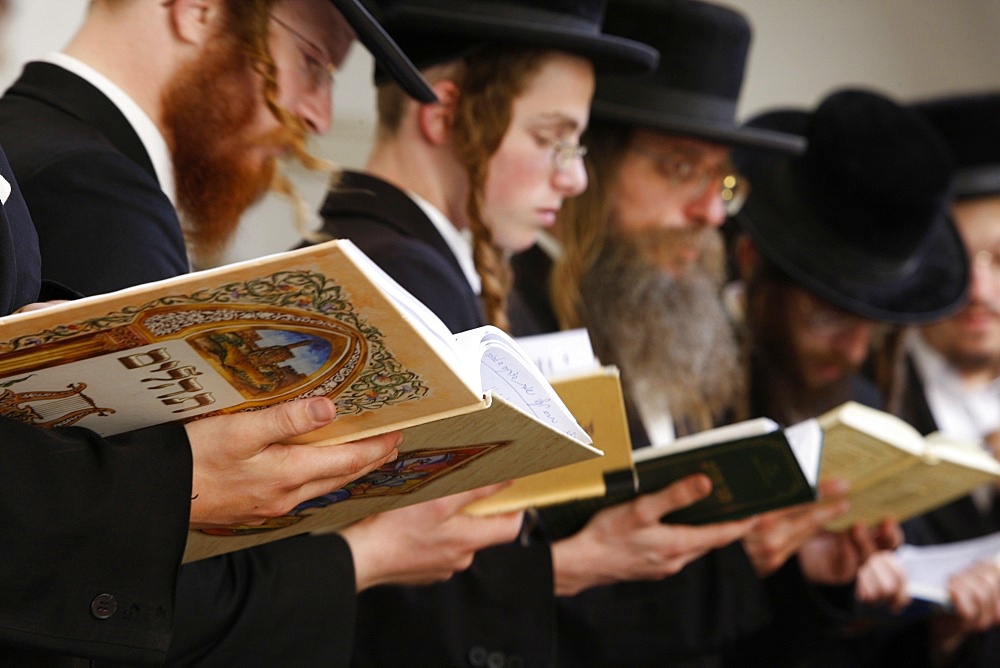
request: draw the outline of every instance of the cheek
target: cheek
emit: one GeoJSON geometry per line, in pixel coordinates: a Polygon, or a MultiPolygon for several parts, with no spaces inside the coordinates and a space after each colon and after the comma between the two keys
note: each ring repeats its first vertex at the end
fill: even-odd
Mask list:
{"type": "Polygon", "coordinates": [[[619,230],[625,232],[638,232],[655,229],[679,229],[684,227],[682,211],[666,187],[660,186],[647,177],[630,175],[623,171],[620,176],[614,204],[614,219],[619,230]]]}
{"type": "Polygon", "coordinates": [[[490,164],[489,173],[484,191],[484,199],[487,211],[511,211],[530,205],[533,194],[545,185],[548,171],[539,169],[537,162],[498,152],[490,164]]]}

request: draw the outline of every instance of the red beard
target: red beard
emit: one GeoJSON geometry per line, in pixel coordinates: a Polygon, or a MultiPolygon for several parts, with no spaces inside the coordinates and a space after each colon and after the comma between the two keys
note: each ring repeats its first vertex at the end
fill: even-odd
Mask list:
{"type": "Polygon", "coordinates": [[[223,36],[219,36],[194,66],[187,67],[176,74],[164,93],[162,105],[166,139],[171,150],[177,190],[177,206],[185,227],[185,236],[196,261],[203,265],[211,263],[225,247],[235,232],[244,211],[270,189],[276,170],[276,157],[259,158],[259,148],[273,148],[277,154],[294,143],[294,133],[281,127],[265,136],[252,136],[251,129],[263,106],[262,79],[254,72],[252,59],[223,36]]]}

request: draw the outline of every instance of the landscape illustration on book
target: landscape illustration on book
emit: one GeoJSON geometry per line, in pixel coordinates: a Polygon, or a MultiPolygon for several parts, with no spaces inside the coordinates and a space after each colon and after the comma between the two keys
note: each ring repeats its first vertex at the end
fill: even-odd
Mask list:
{"type": "Polygon", "coordinates": [[[384,345],[382,333],[358,315],[343,287],[315,272],[286,271],[185,296],[169,296],[99,318],[0,343],[0,412],[32,424],[49,427],[86,426],[106,435],[128,429],[127,423],[105,419],[117,413],[128,413],[133,403],[158,406],[165,420],[255,408],[281,400],[322,395],[335,397],[339,415],[349,415],[390,404],[417,400],[429,391],[421,376],[405,368],[384,345]],[[64,378],[55,366],[40,380],[25,370],[37,367],[39,359],[59,359],[61,364],[86,360],[85,366],[74,365],[64,378]],[[89,370],[97,378],[115,378],[115,384],[101,384],[112,396],[97,396],[80,373],[89,370]]]}

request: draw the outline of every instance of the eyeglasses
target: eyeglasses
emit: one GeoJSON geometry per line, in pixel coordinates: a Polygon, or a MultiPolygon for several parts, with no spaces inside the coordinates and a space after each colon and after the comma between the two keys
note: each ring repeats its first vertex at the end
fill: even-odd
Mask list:
{"type": "Polygon", "coordinates": [[[985,250],[981,250],[971,253],[971,259],[973,266],[991,270],[995,276],[1000,274],[1000,252],[985,250]]]}
{"type": "Polygon", "coordinates": [[[552,151],[552,155],[553,165],[556,171],[561,172],[566,170],[578,159],[582,159],[587,153],[587,147],[582,145],[564,140],[552,140],[549,145],[552,151]]]}
{"type": "Polygon", "coordinates": [[[723,203],[727,215],[731,216],[737,214],[745,202],[750,190],[750,185],[746,178],[735,172],[732,165],[727,164],[710,168],[699,165],[696,161],[683,154],[664,154],[634,146],[629,150],[652,161],[659,172],[674,186],[685,191],[690,200],[697,200],[706,193],[710,185],[718,183],[717,192],[723,203]]]}
{"type": "Polygon", "coordinates": [[[314,42],[303,35],[284,21],[273,14],[269,14],[270,19],[291,34],[304,60],[304,70],[311,90],[317,91],[327,86],[332,86],[337,68],[325,53],[325,51],[314,42]]]}
{"type": "Polygon", "coordinates": [[[828,338],[835,338],[856,331],[860,328],[867,328],[872,338],[877,339],[885,335],[892,328],[888,325],[843,310],[810,295],[802,294],[793,301],[794,307],[805,326],[816,335],[828,338]]]}

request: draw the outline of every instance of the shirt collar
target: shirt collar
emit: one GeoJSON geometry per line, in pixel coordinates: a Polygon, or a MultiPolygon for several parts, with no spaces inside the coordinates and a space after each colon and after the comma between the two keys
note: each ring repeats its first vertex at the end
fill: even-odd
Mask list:
{"type": "Polygon", "coordinates": [[[927,402],[939,430],[947,435],[968,440],[977,440],[1000,427],[1000,378],[985,387],[970,389],[965,386],[958,375],[943,356],[922,338],[918,331],[908,338],[908,350],[923,384],[927,402]]]}
{"type": "Polygon", "coordinates": [[[105,95],[123,114],[138,136],[151,160],[161,188],[175,206],[175,182],[172,162],[166,141],[154,122],[126,92],[105,76],[90,66],[76,58],[61,52],[51,52],[40,60],[56,65],[73,73],[90,83],[105,95]]]}
{"type": "Polygon", "coordinates": [[[481,279],[475,267],[471,235],[468,231],[459,230],[437,207],[413,192],[408,192],[408,194],[427,216],[446,243],[458,262],[473,292],[478,295],[481,293],[481,279]]]}

